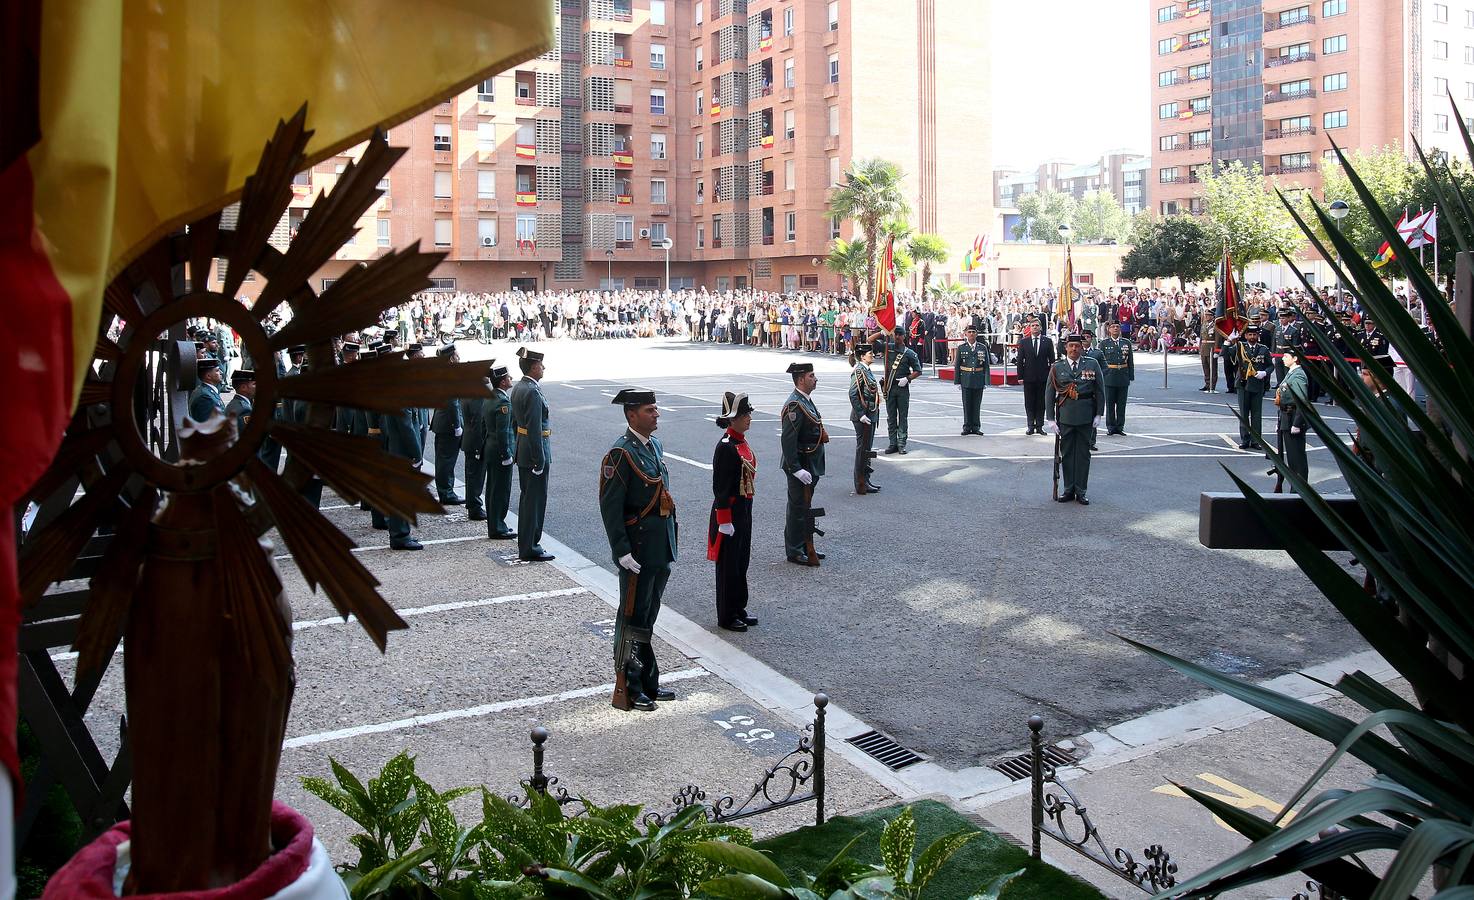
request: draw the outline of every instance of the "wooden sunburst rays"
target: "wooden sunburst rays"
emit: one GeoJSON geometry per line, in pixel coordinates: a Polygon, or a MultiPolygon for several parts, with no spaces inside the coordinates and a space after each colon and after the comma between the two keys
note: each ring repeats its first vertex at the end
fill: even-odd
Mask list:
{"type": "MultiPolygon", "coordinates": [[[[82,405],[52,467],[29,498],[40,502],[82,471],[87,489],[59,516],[27,537],[20,559],[21,596],[28,606],[64,575],[100,525],[112,523],[114,534],[78,627],[79,670],[101,669],[124,627],[142,562],[155,547],[149,520],[168,493],[210,494],[220,555],[262,554],[253,536],[275,524],[310,588],[322,590],[342,616],[354,616],[382,651],[389,631],[408,627],[378,592],[379,583],[351,552],[356,546],[279,475],[258,460],[256,451],[268,436],[281,442],[294,466],[305,466],[351,503],[362,498],[384,513],[414,519],[422,512],[444,512],[427,489],[430,479],[405,459],[388,455],[376,440],[331,431],[331,406],[347,406],[392,414],[487,395],[482,364],[458,364],[436,357],[413,360],[385,357],[341,367],[326,349],[335,335],[376,323],[381,312],[429,285],[428,275],[444,254],[419,252],[417,245],[353,267],[319,297],[309,280],[354,235],[360,217],[383,194],[377,184],[403,153],[376,132],[358,162],[349,164],[331,191],[319,195],[285,254],[270,246],[269,237],[290,204],[292,176],[307,167],[306,107],[279,125],[264,149],[256,172],[245,182],[236,230],[221,230],[219,213],[211,213],[151,247],[106,289],[106,312],[94,352],[95,371],[82,390],[82,405]],[[295,342],[312,346],[310,373],[282,378],[258,371],[257,415],[222,453],[193,467],[170,466],[152,458],[134,422],[133,391],[113,388],[118,375],[132,379],[129,348],[141,340],[148,345],[169,325],[197,315],[228,321],[258,360],[295,342]],[[267,282],[262,294],[248,310],[231,299],[253,269],[267,282]],[[305,422],[278,421],[268,414],[284,396],[309,404],[305,422]],[[284,302],[292,308],[292,321],[270,338],[259,324],[284,302]],[[211,291],[207,278],[213,258],[225,261],[219,291],[211,291]],[[115,342],[105,333],[113,315],[122,320],[125,331],[115,342]],[[187,263],[191,285],[179,276],[187,263]]],[[[275,590],[270,570],[240,560],[222,567],[236,578],[208,598],[238,623],[238,638],[250,659],[273,672],[290,663],[289,647],[248,599],[275,590]]]]}

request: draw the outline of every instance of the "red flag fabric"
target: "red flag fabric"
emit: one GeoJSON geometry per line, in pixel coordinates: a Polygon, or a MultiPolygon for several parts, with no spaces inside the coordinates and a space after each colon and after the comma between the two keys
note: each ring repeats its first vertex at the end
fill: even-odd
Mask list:
{"type": "Polygon", "coordinates": [[[896,326],[896,311],[894,297],[895,268],[894,263],[894,238],[889,238],[878,262],[875,286],[875,295],[870,312],[875,316],[879,326],[889,333],[893,333],[896,326]]]}

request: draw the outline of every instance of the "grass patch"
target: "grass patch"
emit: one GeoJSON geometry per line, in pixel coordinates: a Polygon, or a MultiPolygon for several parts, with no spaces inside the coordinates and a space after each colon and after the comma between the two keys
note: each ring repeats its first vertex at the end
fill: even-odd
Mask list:
{"type": "MultiPolygon", "coordinates": [[[[917,827],[916,854],[937,838],[960,830],[982,832],[944,865],[924,891],[925,900],[965,900],[995,877],[1022,868],[1027,872],[1006,889],[1002,900],[1100,900],[1104,896],[1094,888],[1041,861],[1033,860],[1026,851],[982,828],[941,802],[925,800],[910,804],[917,827]]],[[[837,816],[822,826],[808,826],[754,844],[769,853],[791,878],[801,872],[814,874],[857,834],[863,834],[851,852],[862,862],[880,864],[879,838],[884,825],[899,815],[904,805],[894,805],[853,817],[837,816]]]]}

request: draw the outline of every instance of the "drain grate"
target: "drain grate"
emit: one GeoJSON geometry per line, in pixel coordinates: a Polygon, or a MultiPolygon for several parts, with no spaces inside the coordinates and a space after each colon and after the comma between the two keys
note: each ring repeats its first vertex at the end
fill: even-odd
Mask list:
{"type": "Polygon", "coordinates": [[[874,730],[846,739],[846,742],[879,761],[893,771],[901,769],[921,761],[923,757],[904,747],[888,736],[874,730]]]}
{"type": "MultiPolygon", "coordinates": [[[[1028,780],[1032,774],[1031,753],[1024,753],[990,765],[990,767],[1004,774],[1012,781],[1028,780]]],[[[1058,766],[1072,765],[1076,760],[1073,754],[1055,746],[1050,745],[1043,748],[1042,753],[1045,762],[1058,766]]]]}

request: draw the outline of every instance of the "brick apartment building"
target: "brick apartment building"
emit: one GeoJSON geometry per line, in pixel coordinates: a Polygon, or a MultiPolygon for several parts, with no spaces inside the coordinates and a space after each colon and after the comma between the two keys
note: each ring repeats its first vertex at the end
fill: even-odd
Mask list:
{"type": "MultiPolygon", "coordinates": [[[[961,257],[992,220],[987,16],[966,0],[558,0],[558,44],[552,51],[488,80],[390,131],[390,143],[409,150],[386,179],[386,195],[361,223],[360,232],[316,278],[327,283],[353,263],[417,241],[449,254],[433,274],[438,290],[664,288],[669,238],[669,285],[678,288],[835,289],[841,281],[823,266],[835,236],[852,237],[850,224],[838,228],[824,213],[830,187],[853,159],[881,156],[905,170],[914,227],[943,234],[955,259],[934,269],[939,278],[959,270],[961,257]]],[[[278,237],[285,242],[316,192],[331,186],[352,152],[299,175],[298,194],[278,237]]]]}
{"type": "Polygon", "coordinates": [[[1182,0],[1149,0],[1152,76],[1153,159],[1152,208],[1161,215],[1202,210],[1196,182],[1208,165],[1233,160],[1256,162],[1290,188],[1320,193],[1320,160],[1331,153],[1330,140],[1345,148],[1373,149],[1391,145],[1410,149],[1409,133],[1418,135],[1426,146],[1449,146],[1449,105],[1441,89],[1434,95],[1432,80],[1455,85],[1456,96],[1474,98],[1474,3],[1441,3],[1380,0],[1182,0]],[[1451,45],[1463,51],[1458,73],[1435,74],[1451,64],[1451,45]]]}

